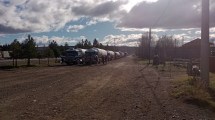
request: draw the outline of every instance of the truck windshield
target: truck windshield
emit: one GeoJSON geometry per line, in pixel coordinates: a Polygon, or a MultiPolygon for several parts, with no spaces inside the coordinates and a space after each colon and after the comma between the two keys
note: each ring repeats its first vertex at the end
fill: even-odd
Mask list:
{"type": "Polygon", "coordinates": [[[78,56],[78,52],[76,51],[67,51],[66,54],[68,56],[78,56]]]}
{"type": "Polygon", "coordinates": [[[92,56],[97,54],[94,52],[86,52],[85,55],[88,56],[92,56]]]}

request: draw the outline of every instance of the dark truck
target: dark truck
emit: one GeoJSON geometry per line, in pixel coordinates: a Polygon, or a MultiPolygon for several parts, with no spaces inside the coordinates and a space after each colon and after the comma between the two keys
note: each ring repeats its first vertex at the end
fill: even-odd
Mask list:
{"type": "Polygon", "coordinates": [[[62,63],[66,63],[68,65],[80,64],[84,64],[84,57],[86,49],[82,49],[79,48],[75,49],[70,49],[66,50],[66,55],[61,57],[62,61],[62,63]]]}
{"type": "Polygon", "coordinates": [[[96,48],[92,48],[87,50],[86,49],[85,56],[85,63],[88,64],[100,64],[102,61],[103,65],[105,63],[107,63],[107,51],[102,49],[96,48]]]}

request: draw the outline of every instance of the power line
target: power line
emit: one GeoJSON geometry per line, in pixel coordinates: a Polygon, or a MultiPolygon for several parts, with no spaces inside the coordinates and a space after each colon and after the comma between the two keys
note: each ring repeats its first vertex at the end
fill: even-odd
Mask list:
{"type": "Polygon", "coordinates": [[[155,22],[151,27],[152,28],[154,28],[159,22],[166,12],[168,7],[169,7],[170,4],[172,0],[168,0],[168,2],[163,11],[156,21],[155,22]]]}

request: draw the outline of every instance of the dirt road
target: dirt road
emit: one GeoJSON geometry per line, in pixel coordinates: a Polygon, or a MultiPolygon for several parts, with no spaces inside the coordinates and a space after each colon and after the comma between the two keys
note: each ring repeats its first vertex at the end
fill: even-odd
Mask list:
{"type": "Polygon", "coordinates": [[[9,71],[0,71],[0,119],[3,120],[87,120],[91,119],[106,120],[147,120],[151,119],[155,120],[186,119],[215,119],[215,113],[206,109],[201,109],[195,106],[186,104],[169,96],[169,88],[171,79],[160,76],[152,67],[140,65],[131,57],[128,57],[113,61],[106,65],[84,66],[67,66],[45,67],[28,68],[9,71]]]}

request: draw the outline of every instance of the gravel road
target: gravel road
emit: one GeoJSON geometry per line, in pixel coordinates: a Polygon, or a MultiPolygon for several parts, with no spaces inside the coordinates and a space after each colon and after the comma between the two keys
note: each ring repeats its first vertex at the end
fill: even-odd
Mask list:
{"type": "Polygon", "coordinates": [[[150,66],[140,65],[132,56],[112,61],[106,65],[80,66],[65,66],[45,67],[21,68],[8,71],[0,71],[0,119],[3,120],[89,120],[93,119],[102,120],[179,120],[187,119],[202,120],[204,119],[215,120],[215,113],[209,110],[198,108],[197,106],[186,104],[179,100],[170,97],[169,92],[170,94],[171,79],[159,75],[159,73],[150,66]]]}

